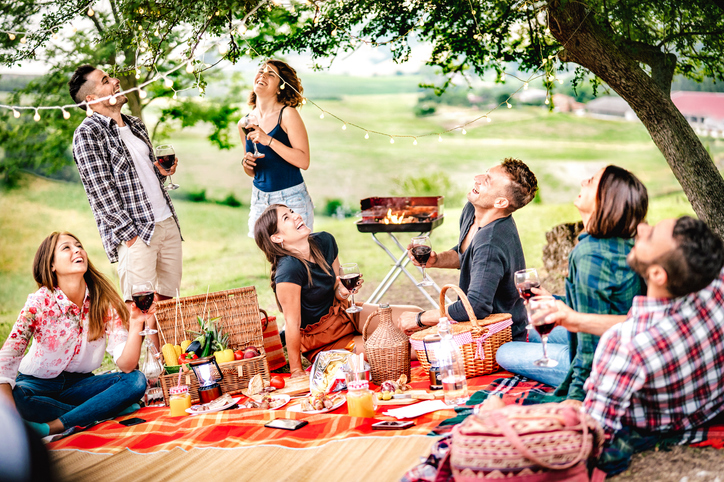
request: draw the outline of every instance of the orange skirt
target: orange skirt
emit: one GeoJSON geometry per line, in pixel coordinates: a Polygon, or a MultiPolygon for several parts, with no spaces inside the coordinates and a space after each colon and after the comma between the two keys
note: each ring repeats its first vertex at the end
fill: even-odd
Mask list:
{"type": "Polygon", "coordinates": [[[300,331],[302,353],[311,363],[319,352],[331,350],[348,348],[355,336],[360,335],[357,331],[355,319],[359,314],[350,314],[345,311],[349,306],[349,300],[340,301],[335,298],[329,312],[320,319],[317,323],[307,326],[300,331]]]}

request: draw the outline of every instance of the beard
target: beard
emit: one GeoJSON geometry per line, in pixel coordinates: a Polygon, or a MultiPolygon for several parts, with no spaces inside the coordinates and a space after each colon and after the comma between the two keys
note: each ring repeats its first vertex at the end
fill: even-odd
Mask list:
{"type": "Polygon", "coordinates": [[[653,263],[648,261],[648,263],[641,261],[637,258],[635,254],[635,250],[632,250],[627,256],[627,263],[631,269],[644,279],[647,283],[647,273],[648,269],[653,263]]]}

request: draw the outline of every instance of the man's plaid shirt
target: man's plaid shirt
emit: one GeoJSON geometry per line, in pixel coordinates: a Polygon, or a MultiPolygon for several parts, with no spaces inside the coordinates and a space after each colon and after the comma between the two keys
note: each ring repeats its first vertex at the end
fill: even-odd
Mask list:
{"type": "Polygon", "coordinates": [[[586,411],[602,424],[607,433],[612,434],[627,426],[651,432],[678,432],[691,441],[697,440],[696,428],[718,415],[724,407],[724,269],[717,278],[702,291],[673,299],[664,299],[641,296],[636,298],[626,321],[611,328],[602,336],[595,355],[592,373],[585,386],[588,393],[585,402],[586,411]]]}
{"type": "MultiPolygon", "coordinates": [[[[91,117],[87,117],[75,131],[73,143],[73,155],[102,239],[105,250],[111,263],[118,261],[117,248],[120,243],[130,240],[137,236],[148,245],[155,229],[155,224],[152,207],[145,193],[129,152],[120,136],[117,123],[110,118],[94,113],[91,117]]],[[[149,162],[153,163],[157,160],[144,124],[138,118],[122,115],[125,124],[129,126],[134,135],[145,142],[149,149],[149,162]]],[[[164,196],[178,226],[178,219],[169,195],[163,188],[164,177],[154,168],[164,196]]]]}

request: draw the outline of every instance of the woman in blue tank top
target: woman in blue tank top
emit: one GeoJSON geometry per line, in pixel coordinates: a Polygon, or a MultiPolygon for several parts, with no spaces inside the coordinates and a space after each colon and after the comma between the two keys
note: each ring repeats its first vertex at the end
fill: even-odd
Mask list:
{"type": "Polygon", "coordinates": [[[295,70],[287,64],[278,60],[269,60],[261,65],[254,79],[254,84],[248,103],[254,110],[246,117],[257,120],[245,128],[245,117],[239,121],[238,126],[244,149],[243,167],[246,174],[253,178],[252,195],[248,225],[249,236],[253,238],[254,224],[263,211],[272,204],[285,204],[301,215],[306,226],[313,228],[313,205],[300,170],[308,169],[310,162],[309,144],[306,129],[301,117],[295,108],[301,106],[303,89],[295,70]],[[256,156],[255,145],[258,152],[256,156]]]}

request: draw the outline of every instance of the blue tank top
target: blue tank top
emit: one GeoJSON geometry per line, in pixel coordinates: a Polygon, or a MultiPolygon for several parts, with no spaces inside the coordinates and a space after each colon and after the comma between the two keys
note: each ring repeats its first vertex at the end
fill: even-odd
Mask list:
{"type": "MultiPolygon", "coordinates": [[[[254,186],[261,191],[266,192],[274,192],[289,188],[300,184],[304,182],[300,169],[285,160],[271,148],[260,143],[257,146],[259,153],[266,156],[258,159],[253,182],[254,186]]],[[[278,124],[267,134],[274,139],[274,143],[280,142],[289,147],[291,147],[288,135],[281,127],[281,118],[286,105],[280,112],[278,124]]],[[[246,140],[246,152],[254,152],[254,144],[251,140],[246,140]]]]}

